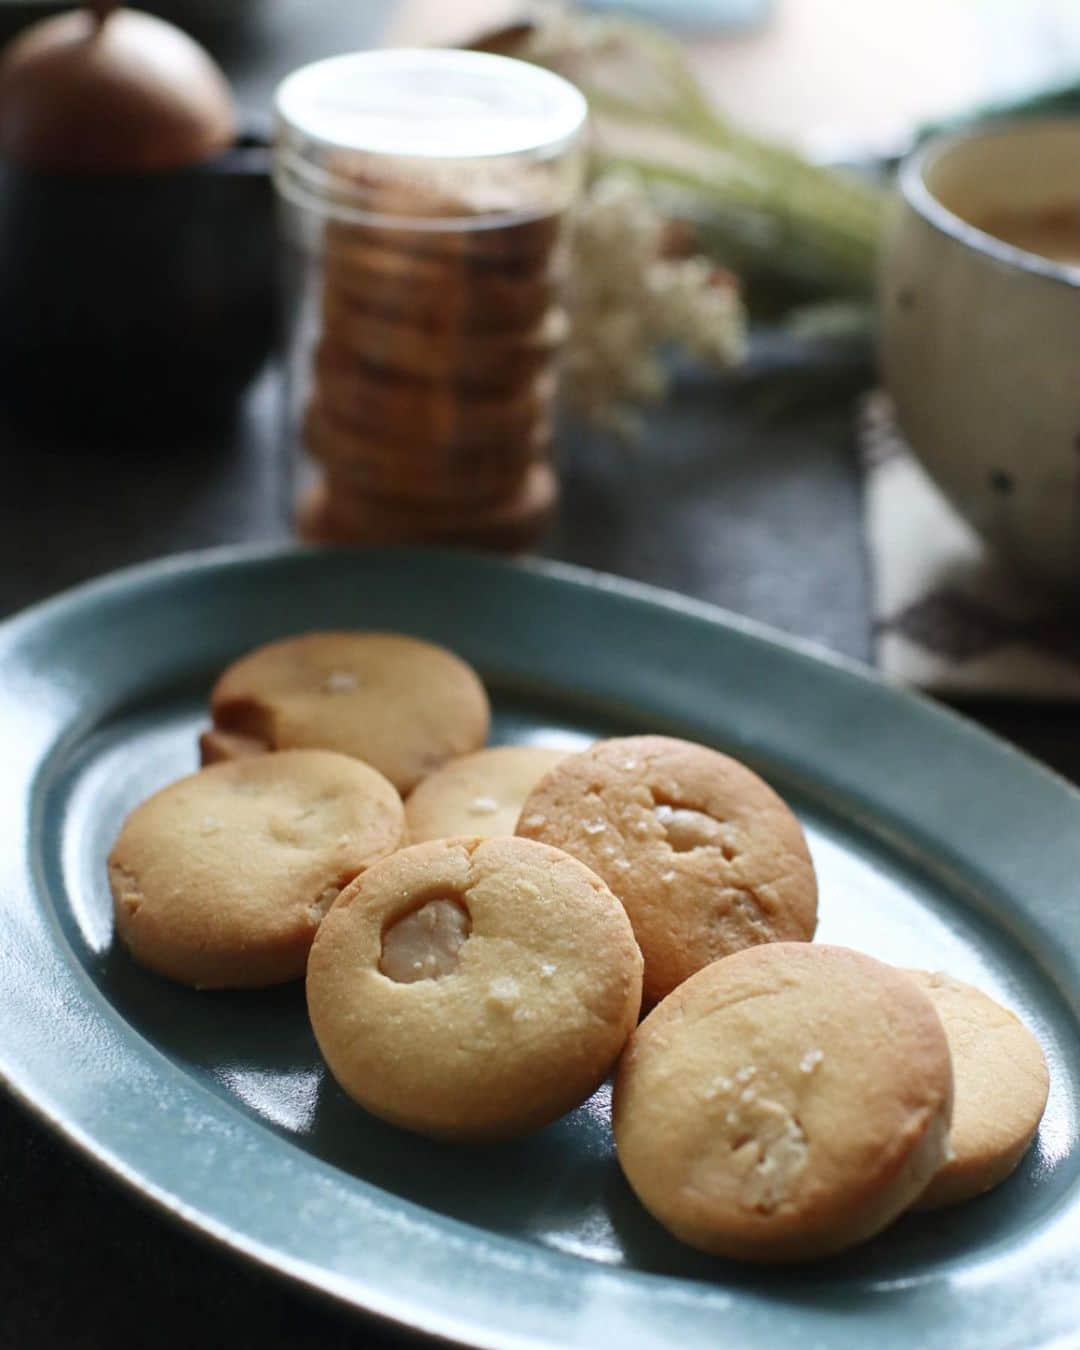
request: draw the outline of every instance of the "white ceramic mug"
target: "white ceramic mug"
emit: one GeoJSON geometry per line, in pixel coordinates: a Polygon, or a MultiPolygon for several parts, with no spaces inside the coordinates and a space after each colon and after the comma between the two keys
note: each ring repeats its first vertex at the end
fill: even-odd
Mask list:
{"type": "Polygon", "coordinates": [[[886,251],[881,292],[883,374],[905,435],[929,472],[975,529],[1026,574],[1080,596],[1080,270],[1013,247],[969,223],[999,210],[1036,210],[1080,199],[1080,118],[1010,123],[933,141],[914,154],[900,169],[901,203],[886,251]]]}

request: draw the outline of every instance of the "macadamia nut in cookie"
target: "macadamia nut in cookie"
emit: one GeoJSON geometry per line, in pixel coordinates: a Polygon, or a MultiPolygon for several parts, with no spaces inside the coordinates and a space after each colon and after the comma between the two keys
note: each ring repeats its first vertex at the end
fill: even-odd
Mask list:
{"type": "Polygon", "coordinates": [[[476,1141],[520,1134],[550,1122],[584,1101],[604,1079],[634,1026],[640,1006],[642,961],[625,912],[603,882],[577,861],[550,847],[514,838],[427,841],[402,850],[370,869],[339,897],[324,921],[307,967],[308,1008],[318,1044],[335,1079],[361,1106],[396,1125],[438,1137],[476,1141]]]}

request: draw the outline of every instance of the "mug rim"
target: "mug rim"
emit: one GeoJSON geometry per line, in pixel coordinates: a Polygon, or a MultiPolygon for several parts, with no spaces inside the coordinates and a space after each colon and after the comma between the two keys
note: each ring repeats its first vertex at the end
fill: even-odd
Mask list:
{"type": "Polygon", "coordinates": [[[1080,116],[1003,119],[984,126],[965,131],[945,133],[932,138],[904,158],[898,173],[899,186],[905,201],[924,221],[952,240],[991,258],[996,262],[1073,289],[1080,289],[1080,264],[1069,264],[1056,261],[1009,243],[976,226],[946,206],[928,187],[924,174],[929,163],[952,149],[1023,130],[1045,131],[1054,128],[1075,130],[1080,141],[1080,116]]]}

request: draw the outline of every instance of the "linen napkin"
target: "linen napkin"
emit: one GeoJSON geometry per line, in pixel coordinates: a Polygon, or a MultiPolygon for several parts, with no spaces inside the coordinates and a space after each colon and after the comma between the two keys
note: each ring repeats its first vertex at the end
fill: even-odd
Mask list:
{"type": "Polygon", "coordinates": [[[876,663],[887,677],[942,695],[1080,700],[1080,617],[1056,613],[1051,603],[996,561],[983,541],[949,504],[915,458],[897,428],[888,396],[878,391],[867,396],[859,411],[859,441],[864,473],[864,520],[870,564],[876,663]]]}

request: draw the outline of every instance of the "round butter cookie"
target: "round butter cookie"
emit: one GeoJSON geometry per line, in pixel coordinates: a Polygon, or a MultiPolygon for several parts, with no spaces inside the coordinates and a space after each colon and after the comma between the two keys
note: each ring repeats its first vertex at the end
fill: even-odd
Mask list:
{"type": "Polygon", "coordinates": [[[222,731],[215,728],[210,728],[199,735],[199,743],[201,763],[203,767],[218,763],[267,753],[266,742],[255,737],[222,731]]]}
{"type": "Polygon", "coordinates": [[[772,789],[742,764],[705,746],[661,736],[640,736],[603,741],[563,761],[538,784],[523,807],[516,833],[566,850],[598,873],[626,907],[645,960],[645,1002],[657,1002],[698,969],[747,946],[775,941],[810,940],[816,928],[817,890],[813,866],[801,828],[789,808],[772,789]]]}
{"type": "Polygon", "coordinates": [[[955,1099],[950,1136],[950,1156],[915,1203],[917,1209],[935,1208],[966,1201],[996,1186],[1014,1170],[1033,1141],[1047,1101],[1050,1075],[1037,1039],[1014,1014],[972,986],[939,972],[907,971],[938,1011],[951,1052],[955,1085],[955,1099]]]}
{"type": "Polygon", "coordinates": [[[366,1109],[396,1125],[432,1136],[477,1141],[516,1135],[545,1125],[584,1101],[605,1077],[636,1021],[640,1004],[642,962],[625,912],[603,883],[584,866],[556,849],[512,838],[431,841],[409,847],[384,860],[342,893],[324,921],[308,966],[307,997],[313,1031],[331,1072],[347,1093],[366,1109]]]}
{"type": "Polygon", "coordinates": [[[549,426],[557,388],[554,370],[544,370],[507,390],[466,389],[443,381],[422,381],[371,368],[331,344],[321,343],[315,355],[313,376],[318,406],[365,436],[386,435],[411,448],[415,459],[456,444],[467,444],[477,449],[499,449],[529,442],[539,425],[549,426]]]}
{"type": "Polygon", "coordinates": [[[393,219],[378,224],[374,216],[366,222],[331,222],[326,229],[325,248],[333,257],[347,259],[365,247],[372,247],[411,259],[418,258],[484,271],[494,269],[524,276],[551,266],[564,234],[564,217],[558,209],[540,212],[534,203],[515,217],[522,204],[503,188],[464,200],[458,193],[432,192],[421,186],[385,181],[370,186],[369,210],[393,219]],[[504,217],[504,223],[474,229],[472,217],[494,211],[504,217]]]}
{"type": "Polygon", "coordinates": [[[170,979],[199,988],[259,987],[296,979],[303,974],[311,942],[327,908],[343,888],[372,863],[400,847],[405,841],[404,810],[398,793],[381,774],[354,759],[322,750],[298,750],[217,764],[171,784],[138,806],[127,818],[107,861],[117,934],[138,961],[170,979]]]}
{"type": "Polygon", "coordinates": [[[826,1256],[874,1235],[908,1207],[946,1156],[952,1094],[951,1063],[944,1032],[930,1000],[907,975],[858,952],[822,944],[778,943],[744,950],[701,970],[668,996],[637,1028],[619,1065],[613,1099],[613,1122],[619,1162],[636,1195],[659,1222],[687,1244],[728,1258],[761,1262],[801,1261],[826,1256]]]}
{"type": "Polygon", "coordinates": [[[422,326],[390,319],[377,311],[328,295],[324,301],[322,316],[322,344],[347,358],[352,356],[374,370],[426,381],[445,381],[472,389],[510,390],[546,369],[565,339],[569,326],[565,312],[553,306],[530,328],[500,330],[491,333],[446,331],[434,342],[430,331],[422,326]]]}
{"type": "Polygon", "coordinates": [[[508,497],[485,504],[463,503],[439,513],[403,500],[368,499],[342,491],[334,475],[314,483],[297,508],[296,528],[300,537],[315,543],[390,543],[414,540],[516,553],[534,545],[549,527],[558,505],[558,477],[548,464],[537,463],[528,465],[518,488],[508,497]]]}
{"type": "MultiPolygon", "coordinates": [[[[316,398],[308,405],[303,418],[301,434],[305,449],[329,470],[345,474],[365,474],[371,461],[383,469],[395,463],[403,475],[410,470],[414,477],[421,471],[434,477],[452,478],[456,498],[473,496],[471,479],[475,477],[491,479],[500,490],[517,482],[522,466],[541,458],[551,458],[552,430],[549,418],[534,418],[527,429],[517,428],[511,439],[474,444],[468,439],[427,442],[397,439],[388,430],[373,431],[354,421],[342,421],[316,398]]],[[[441,491],[424,493],[433,499],[446,495],[444,483],[441,491]]],[[[484,493],[492,484],[489,480],[482,487],[484,493]]]]}
{"type": "Polygon", "coordinates": [[[203,740],[204,755],[228,755],[231,745],[250,755],[255,741],[265,750],[324,747],[368,762],[404,793],[448,759],[481,747],[487,737],[490,715],[488,700],[480,679],[469,665],[444,648],[407,636],[386,633],[341,631],[309,633],[263,646],[236,661],[219,677],[210,697],[215,730],[243,739],[235,742],[211,735],[203,740]]]}
{"type": "Polygon", "coordinates": [[[410,794],[405,808],[411,842],[466,836],[492,837],[513,835],[523,803],[540,778],[567,756],[567,751],[531,745],[509,745],[485,749],[451,761],[421,782],[410,794]]]}
{"type": "Polygon", "coordinates": [[[371,311],[423,327],[437,338],[448,332],[487,333],[532,327],[561,302],[561,267],[546,266],[533,272],[470,269],[455,262],[408,253],[401,250],[362,242],[337,250],[327,250],[324,259],[324,294],[341,295],[371,311]]]}
{"type": "Polygon", "coordinates": [[[474,455],[460,454],[452,445],[424,452],[413,446],[400,446],[338,419],[314,402],[305,413],[303,432],[305,449],[323,465],[333,484],[334,497],[346,510],[357,497],[383,499],[393,505],[444,515],[493,504],[516,495],[532,463],[550,452],[550,441],[541,426],[534,434],[508,443],[499,451],[489,449],[474,455]]]}

